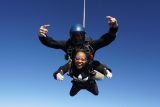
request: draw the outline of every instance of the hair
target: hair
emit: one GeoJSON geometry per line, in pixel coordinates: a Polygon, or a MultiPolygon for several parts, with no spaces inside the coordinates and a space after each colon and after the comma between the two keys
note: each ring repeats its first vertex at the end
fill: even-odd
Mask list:
{"type": "Polygon", "coordinates": [[[75,52],[75,56],[76,56],[78,52],[83,52],[86,56],[87,62],[89,59],[89,55],[86,49],[77,49],[75,52]]]}

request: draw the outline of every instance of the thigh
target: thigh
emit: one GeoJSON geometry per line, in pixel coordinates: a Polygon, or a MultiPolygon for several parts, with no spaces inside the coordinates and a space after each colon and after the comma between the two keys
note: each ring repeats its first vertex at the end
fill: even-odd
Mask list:
{"type": "Polygon", "coordinates": [[[99,94],[98,87],[95,81],[91,81],[88,85],[86,89],[90,92],[95,95],[98,95],[99,94]]]}
{"type": "Polygon", "coordinates": [[[76,84],[74,82],[70,91],[70,96],[74,96],[82,89],[76,84]]]}

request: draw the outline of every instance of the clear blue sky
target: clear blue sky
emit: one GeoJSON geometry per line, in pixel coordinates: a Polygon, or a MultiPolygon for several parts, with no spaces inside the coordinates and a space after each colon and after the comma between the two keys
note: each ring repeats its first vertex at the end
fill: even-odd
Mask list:
{"type": "Polygon", "coordinates": [[[97,52],[95,58],[103,63],[107,64],[113,71],[113,77],[110,81],[107,77],[101,81],[97,81],[100,93],[99,96],[95,96],[85,90],[80,91],[75,97],[69,97],[69,91],[71,87],[70,79],[66,74],[64,81],[60,82],[53,79],[52,74],[57,68],[65,63],[63,51],[49,48],[41,44],[38,38],[37,33],[40,25],[46,24],[50,24],[49,31],[49,35],[57,40],[67,39],[69,36],[68,32],[71,25],[77,23],[82,23],[83,7],[83,0],[0,0],[0,50],[0,106],[3,107],[89,107],[87,106],[96,107],[160,107],[160,76],[160,26],[160,12],[159,14],[160,6],[160,0],[131,0],[133,1],[125,0],[86,0],[86,30],[88,35],[95,39],[99,38],[100,36],[108,31],[108,26],[105,17],[109,15],[116,17],[119,23],[120,28],[115,41],[108,46],[103,48],[97,52]]]}

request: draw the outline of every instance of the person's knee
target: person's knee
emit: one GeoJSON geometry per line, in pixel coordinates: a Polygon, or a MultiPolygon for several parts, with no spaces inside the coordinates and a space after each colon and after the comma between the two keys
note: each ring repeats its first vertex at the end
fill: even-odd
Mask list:
{"type": "Polygon", "coordinates": [[[77,93],[70,92],[70,96],[72,96],[72,97],[76,95],[77,93]]]}
{"type": "Polygon", "coordinates": [[[94,92],[94,95],[98,96],[99,95],[99,91],[95,91],[97,92],[94,92]]]}

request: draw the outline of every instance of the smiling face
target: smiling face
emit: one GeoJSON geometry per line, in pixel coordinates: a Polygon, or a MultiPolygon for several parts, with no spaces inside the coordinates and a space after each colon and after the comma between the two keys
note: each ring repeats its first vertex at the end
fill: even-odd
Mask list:
{"type": "Polygon", "coordinates": [[[86,55],[84,52],[78,52],[76,55],[75,60],[75,64],[77,68],[77,69],[81,69],[87,64],[87,60],[86,55]]]}

